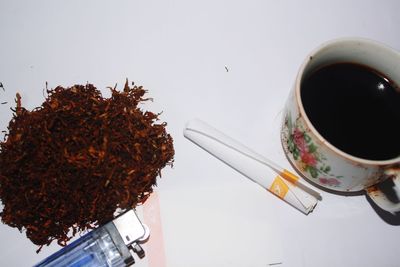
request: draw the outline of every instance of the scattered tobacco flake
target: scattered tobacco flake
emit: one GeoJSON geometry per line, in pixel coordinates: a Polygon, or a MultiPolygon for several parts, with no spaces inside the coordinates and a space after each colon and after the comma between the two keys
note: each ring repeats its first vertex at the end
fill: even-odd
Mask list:
{"type": "Polygon", "coordinates": [[[128,209],[144,202],[156,184],[156,179],[161,173],[162,168],[173,163],[174,150],[172,137],[166,132],[166,122],[158,122],[158,114],[139,109],[138,104],[150,99],[144,97],[146,91],[140,86],[129,86],[127,81],[122,92],[110,87],[113,96],[104,99],[99,91],[91,84],[73,86],[69,88],[58,87],[47,91],[48,95],[43,104],[30,112],[21,106],[21,95],[16,95],[16,106],[12,119],[9,123],[7,137],[0,145],[0,198],[4,206],[0,215],[3,222],[10,226],[26,232],[27,237],[35,244],[39,246],[38,253],[43,245],[49,245],[54,239],[63,247],[76,233],[94,228],[111,220],[116,209],[128,209]]]}
{"type": "Polygon", "coordinates": [[[0,82],[0,89],[1,87],[4,92],[5,90],[5,89],[2,82],[0,82]]]}

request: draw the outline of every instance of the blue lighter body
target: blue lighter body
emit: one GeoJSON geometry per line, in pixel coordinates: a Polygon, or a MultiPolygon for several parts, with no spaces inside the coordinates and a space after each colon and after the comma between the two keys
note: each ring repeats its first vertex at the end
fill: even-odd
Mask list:
{"type": "Polygon", "coordinates": [[[112,267],[116,267],[129,266],[135,263],[131,250],[135,252],[140,258],[144,257],[144,252],[139,243],[143,242],[149,237],[149,231],[147,227],[141,223],[134,210],[129,210],[112,221],[92,231],[55,253],[33,267],[112,267]]]}

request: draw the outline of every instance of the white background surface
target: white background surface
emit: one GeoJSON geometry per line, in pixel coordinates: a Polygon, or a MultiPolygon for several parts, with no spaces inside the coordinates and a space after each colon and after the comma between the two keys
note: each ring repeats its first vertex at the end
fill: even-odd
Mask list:
{"type": "MultiPolygon", "coordinates": [[[[323,200],[309,216],[304,215],[249,181],[184,138],[182,134],[185,122],[195,117],[202,119],[281,165],[291,168],[280,147],[279,128],[282,109],[301,62],[312,49],[324,41],[339,37],[354,36],[371,38],[385,43],[399,50],[400,1],[326,1],[208,0],[198,1],[180,0],[58,1],[10,1],[0,0],[0,79],[7,92],[0,92],[0,102],[8,101],[9,105],[0,105],[0,128],[5,129],[11,117],[10,106],[17,91],[21,93],[24,107],[32,108],[40,105],[44,99],[42,91],[47,81],[50,88],[61,85],[93,83],[107,95],[106,87],[118,83],[121,88],[126,77],[144,86],[156,101],[143,107],[156,112],[163,111],[161,119],[168,122],[168,130],[175,139],[176,158],[174,168],[165,170],[158,186],[167,266],[248,266],[261,267],[276,262],[282,262],[281,266],[400,266],[400,219],[375,211],[364,195],[348,197],[322,192],[323,200]]],[[[36,256],[36,247],[18,230],[0,224],[0,266],[31,266],[58,249],[54,244],[36,256]]]]}

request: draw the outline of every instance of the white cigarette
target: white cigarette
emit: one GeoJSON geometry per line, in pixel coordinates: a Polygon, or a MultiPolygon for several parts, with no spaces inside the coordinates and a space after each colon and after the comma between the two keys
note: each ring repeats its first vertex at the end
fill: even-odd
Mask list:
{"type": "Polygon", "coordinates": [[[280,167],[264,157],[256,153],[240,143],[200,120],[196,119],[188,122],[184,130],[184,136],[208,152],[261,186],[287,202],[294,207],[306,214],[313,210],[319,199],[321,199],[319,193],[307,186],[299,177],[285,169],[280,167]]]}

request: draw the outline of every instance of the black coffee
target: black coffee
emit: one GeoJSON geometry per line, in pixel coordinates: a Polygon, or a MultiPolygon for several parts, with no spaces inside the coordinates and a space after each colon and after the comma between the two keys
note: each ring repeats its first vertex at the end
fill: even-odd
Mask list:
{"type": "Polygon", "coordinates": [[[319,68],[303,80],[301,87],[301,99],[306,113],[311,122],[320,134],[334,146],[347,153],[357,157],[373,160],[383,160],[392,159],[400,155],[400,88],[374,70],[364,66],[351,63],[338,63],[319,68]]]}

